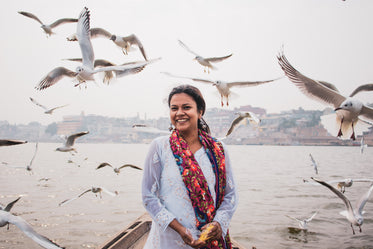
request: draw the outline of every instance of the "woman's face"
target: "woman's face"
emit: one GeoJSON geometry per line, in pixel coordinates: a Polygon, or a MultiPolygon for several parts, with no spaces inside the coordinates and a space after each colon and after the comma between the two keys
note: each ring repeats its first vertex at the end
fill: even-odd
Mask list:
{"type": "Polygon", "coordinates": [[[170,118],[171,122],[175,127],[177,129],[182,133],[189,133],[194,131],[198,132],[198,120],[202,115],[202,111],[197,110],[197,105],[193,98],[189,95],[184,93],[179,93],[173,95],[170,101],[170,118]]]}

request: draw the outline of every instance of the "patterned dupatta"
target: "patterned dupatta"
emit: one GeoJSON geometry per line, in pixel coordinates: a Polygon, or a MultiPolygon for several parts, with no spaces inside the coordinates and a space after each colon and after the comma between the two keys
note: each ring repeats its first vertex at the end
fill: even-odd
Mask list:
{"type": "MultiPolygon", "coordinates": [[[[197,229],[201,229],[206,224],[212,222],[215,216],[216,210],[221,204],[224,198],[226,182],[225,161],[223,146],[203,130],[199,129],[199,138],[207,154],[212,166],[216,181],[215,187],[216,199],[216,207],[215,205],[209,189],[208,184],[204,175],[194,156],[185,140],[179,135],[179,131],[175,129],[170,136],[170,142],[171,148],[182,177],[184,183],[188,192],[195,213],[197,229]]],[[[218,240],[209,241],[208,246],[203,248],[232,248],[228,231],[224,241],[223,236],[218,240]]]]}

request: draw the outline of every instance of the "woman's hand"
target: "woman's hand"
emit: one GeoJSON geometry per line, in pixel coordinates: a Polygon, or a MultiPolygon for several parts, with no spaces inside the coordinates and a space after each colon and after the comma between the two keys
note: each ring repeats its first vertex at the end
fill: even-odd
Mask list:
{"type": "Polygon", "coordinates": [[[207,228],[208,226],[212,225],[213,227],[208,234],[208,237],[213,240],[217,240],[221,238],[222,234],[222,230],[220,225],[219,222],[215,221],[212,222],[207,224],[200,229],[203,230],[207,228]]]}
{"type": "Polygon", "coordinates": [[[191,232],[175,219],[168,225],[173,229],[180,235],[184,242],[186,244],[194,248],[199,248],[207,245],[205,244],[207,243],[198,240],[194,240],[193,236],[192,236],[191,232]]]}

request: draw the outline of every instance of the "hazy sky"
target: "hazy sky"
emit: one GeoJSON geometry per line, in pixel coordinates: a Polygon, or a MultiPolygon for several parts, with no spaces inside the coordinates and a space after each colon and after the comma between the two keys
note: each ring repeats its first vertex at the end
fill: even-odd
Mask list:
{"type": "MultiPolygon", "coordinates": [[[[168,109],[164,101],[172,87],[182,83],[190,83],[200,88],[205,97],[208,108],[220,106],[220,98],[215,87],[195,82],[168,77],[159,72],[165,71],[178,75],[224,81],[267,80],[284,75],[277,62],[276,56],[284,44],[285,54],[294,67],[309,77],[335,84],[342,93],[347,95],[359,85],[373,82],[373,1],[369,0],[155,0],[88,1],[72,0],[56,1],[34,0],[11,0],[0,9],[0,20],[2,32],[0,51],[2,79],[0,86],[1,103],[0,118],[14,124],[36,121],[46,124],[62,120],[62,116],[81,113],[117,117],[139,116],[156,117],[168,115],[168,109]],[[78,42],[67,42],[66,37],[76,32],[76,24],[61,25],[54,30],[56,34],[47,38],[37,22],[16,12],[21,10],[33,13],[48,24],[62,17],[77,17],[85,5],[91,12],[91,27],[102,27],[114,34],[125,36],[135,33],[142,42],[149,58],[162,57],[161,61],[151,64],[138,74],[120,78],[108,86],[102,84],[101,77],[97,74],[97,84],[88,81],[87,89],[74,87],[71,78],[65,78],[55,85],[43,91],[33,89],[47,73],[57,66],[64,66],[74,71],[78,64],[61,60],[65,58],[81,57],[78,42]],[[193,60],[193,56],[177,43],[178,38],[199,54],[206,57],[221,56],[233,53],[232,57],[215,65],[219,69],[208,74],[203,72],[203,67],[193,60]],[[43,110],[30,102],[29,97],[33,97],[42,104],[50,107],[69,104],[66,108],[57,110],[52,116],[44,114],[43,110]]],[[[244,105],[266,108],[270,113],[299,108],[324,110],[325,106],[304,96],[288,79],[284,79],[257,87],[232,89],[238,94],[230,102],[230,109],[244,105]]],[[[99,38],[92,40],[96,59],[105,59],[118,64],[143,59],[138,49],[126,56],[109,40],[99,38]]],[[[373,93],[362,93],[356,96],[365,102],[373,102],[373,93]]]]}

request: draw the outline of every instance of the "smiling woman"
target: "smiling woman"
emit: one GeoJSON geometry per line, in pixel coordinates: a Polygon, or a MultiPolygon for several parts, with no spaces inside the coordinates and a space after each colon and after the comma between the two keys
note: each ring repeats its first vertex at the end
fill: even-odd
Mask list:
{"type": "Polygon", "coordinates": [[[179,248],[183,246],[190,248],[232,248],[228,227],[237,206],[237,194],[231,166],[227,151],[223,144],[210,136],[208,126],[202,119],[206,106],[202,94],[197,88],[189,85],[181,85],[173,89],[169,95],[168,102],[170,109],[170,120],[174,128],[170,136],[165,136],[155,139],[152,143],[145,161],[142,188],[143,203],[153,220],[148,239],[144,248],[179,248]],[[206,240],[199,240],[200,233],[208,228],[206,240]]]}

